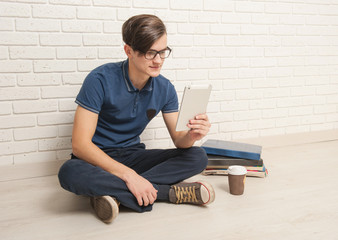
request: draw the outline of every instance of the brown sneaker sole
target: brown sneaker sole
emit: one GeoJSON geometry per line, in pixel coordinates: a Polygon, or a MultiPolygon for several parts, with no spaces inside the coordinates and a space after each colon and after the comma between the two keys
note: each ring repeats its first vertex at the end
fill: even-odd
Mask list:
{"type": "Polygon", "coordinates": [[[115,199],[109,196],[102,196],[98,197],[91,197],[90,200],[91,205],[93,208],[96,214],[99,219],[106,223],[110,223],[118,216],[119,210],[119,205],[115,199]]]}

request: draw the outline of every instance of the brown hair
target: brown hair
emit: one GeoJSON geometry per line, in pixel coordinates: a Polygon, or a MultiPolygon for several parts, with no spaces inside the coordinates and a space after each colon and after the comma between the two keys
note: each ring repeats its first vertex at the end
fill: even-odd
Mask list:
{"type": "Polygon", "coordinates": [[[161,19],[154,15],[143,14],[141,15],[137,15],[130,18],[123,24],[122,29],[123,41],[130,46],[134,51],[138,51],[142,53],[146,53],[156,41],[166,33],[166,28],[164,24],[161,19]]]}

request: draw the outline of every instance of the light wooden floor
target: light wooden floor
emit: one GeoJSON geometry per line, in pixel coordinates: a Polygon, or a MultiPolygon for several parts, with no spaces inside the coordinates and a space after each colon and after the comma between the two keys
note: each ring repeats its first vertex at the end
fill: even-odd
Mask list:
{"type": "Polygon", "coordinates": [[[41,177],[22,180],[0,182],[0,239],[5,240],[16,239],[33,240],[44,239],[82,239],[148,239],[228,239],[232,240],[241,239],[267,239],[271,240],[286,239],[322,239],[329,240],[338,238],[338,141],[331,141],[312,144],[307,144],[287,147],[263,149],[265,162],[269,170],[269,177],[264,179],[258,178],[247,178],[245,193],[241,196],[229,195],[226,176],[196,176],[192,179],[204,179],[212,183],[216,191],[216,201],[208,207],[202,207],[187,205],[176,205],[164,203],[156,203],[152,212],[140,214],[122,208],[119,216],[113,223],[108,225],[101,222],[95,217],[91,209],[87,198],[74,195],[63,190],[59,186],[56,176],[41,177]]]}

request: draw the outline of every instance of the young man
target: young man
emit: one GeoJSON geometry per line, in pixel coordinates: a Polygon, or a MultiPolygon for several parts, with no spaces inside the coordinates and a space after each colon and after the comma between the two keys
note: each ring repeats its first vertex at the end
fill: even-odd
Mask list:
{"type": "Polygon", "coordinates": [[[123,39],[125,43],[124,50],[128,58],[126,61],[106,64],[95,69],[87,76],[76,99],[78,106],[75,114],[72,141],[72,159],[64,163],[59,172],[59,180],[62,187],[76,194],[90,196],[90,202],[97,215],[103,222],[110,223],[118,214],[120,204],[139,212],[150,211],[156,200],[166,201],[174,203],[185,203],[205,205],[214,201],[215,195],[212,186],[204,182],[185,183],[181,181],[199,173],[206,167],[207,157],[204,151],[198,147],[193,147],[194,142],[201,139],[208,133],[210,126],[208,118],[205,114],[197,116],[188,123],[189,131],[176,132],[175,128],[178,115],[178,101],[176,92],[171,82],[159,74],[166,57],[170,55],[171,50],[167,45],[167,38],[166,29],[163,23],[158,17],[151,15],[138,15],[127,20],[122,27],[123,39]],[[146,150],[144,144],[140,143],[140,135],[152,118],[156,116],[160,111],[172,139],[177,149],[154,149],[146,150]]]}

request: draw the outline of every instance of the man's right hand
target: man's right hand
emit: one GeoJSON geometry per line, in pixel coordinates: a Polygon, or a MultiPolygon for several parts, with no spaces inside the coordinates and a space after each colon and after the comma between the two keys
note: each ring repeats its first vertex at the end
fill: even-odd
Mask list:
{"type": "Polygon", "coordinates": [[[137,201],[140,206],[148,206],[149,204],[153,204],[157,198],[157,192],[158,192],[148,180],[139,175],[134,171],[129,171],[129,172],[124,178],[125,181],[128,188],[132,194],[136,197],[137,201]]]}

